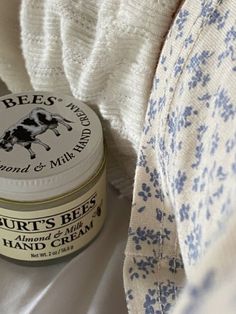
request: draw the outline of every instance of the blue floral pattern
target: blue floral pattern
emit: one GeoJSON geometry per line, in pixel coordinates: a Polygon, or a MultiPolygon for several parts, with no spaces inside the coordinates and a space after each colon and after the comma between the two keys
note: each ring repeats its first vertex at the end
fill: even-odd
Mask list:
{"type": "Polygon", "coordinates": [[[188,295],[188,299],[189,299],[188,303],[185,307],[182,312],[182,314],[191,314],[198,313],[199,309],[211,288],[214,287],[215,273],[212,269],[206,273],[201,281],[198,285],[195,285],[191,284],[187,287],[186,292],[188,295]]]}
{"type": "Polygon", "coordinates": [[[214,271],[205,267],[195,284],[191,286],[191,279],[194,275],[194,271],[204,260],[208,253],[221,238],[235,213],[236,195],[236,102],[235,94],[236,68],[236,7],[231,0],[206,0],[194,1],[186,0],[177,15],[165,42],[157,69],[147,111],[137,164],[134,192],[134,198],[124,270],[126,294],[132,294],[132,303],[128,305],[131,313],[158,313],[166,314],[172,312],[180,291],[189,296],[189,302],[178,312],[183,314],[200,313],[196,309],[202,295],[212,289],[215,279],[220,273],[216,263],[214,271]],[[190,284],[185,287],[185,272],[187,273],[190,284]]]}
{"type": "Polygon", "coordinates": [[[179,292],[179,290],[176,286],[174,282],[168,281],[167,283],[161,282],[162,283],[155,282],[153,288],[149,288],[145,296],[145,301],[143,305],[145,314],[153,314],[151,313],[160,314],[164,314],[168,313],[171,307],[171,303],[175,300],[179,292]],[[156,307],[160,307],[159,309],[155,310],[156,307]]]}

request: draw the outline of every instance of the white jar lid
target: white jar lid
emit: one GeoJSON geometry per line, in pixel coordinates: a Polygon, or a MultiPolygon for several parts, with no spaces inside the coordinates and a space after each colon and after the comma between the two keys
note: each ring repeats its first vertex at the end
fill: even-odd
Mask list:
{"type": "Polygon", "coordinates": [[[18,94],[11,94],[0,98],[0,198],[21,201],[32,201],[48,199],[70,191],[84,183],[95,173],[102,161],[103,155],[103,137],[101,124],[95,112],[86,105],[71,97],[56,93],[36,92],[26,92],[18,94]]]}

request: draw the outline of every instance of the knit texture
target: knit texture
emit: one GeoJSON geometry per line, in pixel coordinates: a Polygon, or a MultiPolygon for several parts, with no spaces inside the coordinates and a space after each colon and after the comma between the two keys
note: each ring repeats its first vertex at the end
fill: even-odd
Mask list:
{"type": "MultiPolygon", "coordinates": [[[[106,0],[102,1],[92,0],[81,1],[77,0],[23,0],[20,15],[22,50],[25,61],[27,73],[23,73],[24,69],[22,62],[16,61],[22,68],[14,81],[14,65],[12,67],[13,72],[1,71],[2,78],[8,83],[9,88],[15,91],[20,91],[29,85],[27,75],[28,73],[33,89],[47,91],[59,91],[73,96],[87,103],[99,114],[103,123],[108,152],[108,168],[110,179],[116,187],[124,195],[131,196],[136,159],[144,118],[153,78],[161,47],[166,33],[169,29],[173,14],[178,6],[179,0],[158,1],[154,0],[143,1],[139,0],[106,0]],[[11,74],[11,79],[6,78],[11,74]]],[[[5,63],[6,53],[4,57],[0,51],[0,62],[5,63]]],[[[19,45],[17,50],[11,49],[20,59],[19,45]]],[[[10,58],[6,63],[14,64],[10,58]]],[[[19,65],[15,70],[19,71],[19,65]]]]}

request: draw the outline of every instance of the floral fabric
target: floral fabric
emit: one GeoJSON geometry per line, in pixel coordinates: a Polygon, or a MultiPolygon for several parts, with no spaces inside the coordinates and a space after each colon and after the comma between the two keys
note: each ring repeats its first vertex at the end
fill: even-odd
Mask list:
{"type": "Polygon", "coordinates": [[[133,203],[124,268],[124,280],[129,313],[164,314],[171,312],[185,314],[196,313],[236,313],[236,273],[234,269],[236,231],[236,74],[236,3],[232,0],[187,0],[183,4],[174,21],[165,42],[157,69],[146,115],[136,170],[133,203]],[[234,278],[229,283],[228,278],[234,278]]]}

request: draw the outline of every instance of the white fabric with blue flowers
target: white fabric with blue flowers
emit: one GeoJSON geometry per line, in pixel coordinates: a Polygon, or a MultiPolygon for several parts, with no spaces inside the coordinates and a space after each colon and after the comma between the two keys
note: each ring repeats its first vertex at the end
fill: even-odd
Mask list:
{"type": "Polygon", "coordinates": [[[186,0],[177,15],[165,42],[157,69],[145,121],[140,147],[136,171],[133,204],[124,268],[124,279],[129,313],[164,314],[171,312],[180,314],[205,313],[236,313],[236,273],[235,269],[236,255],[236,33],[236,3],[232,0],[186,0]]]}

